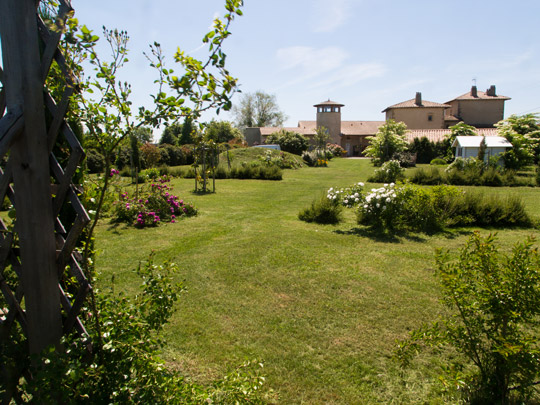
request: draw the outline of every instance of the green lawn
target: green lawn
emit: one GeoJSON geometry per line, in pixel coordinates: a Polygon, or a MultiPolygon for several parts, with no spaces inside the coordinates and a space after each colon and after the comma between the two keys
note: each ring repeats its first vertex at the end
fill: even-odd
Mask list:
{"type": "MultiPolygon", "coordinates": [[[[328,168],[308,168],[284,171],[284,181],[218,180],[216,194],[192,195],[193,180],[179,179],[173,181],[174,192],[200,209],[199,216],[145,230],[102,224],[97,233],[97,266],[102,275],[101,288],[115,275],[116,288],[132,292],[139,282],[133,270],[154,249],[158,260],[173,259],[181,269],[176,277],[188,287],[166,332],[167,347],[163,357],[186,375],[204,383],[249,359],[264,361],[268,387],[276,391],[280,403],[322,404],[327,403],[414,403],[437,402],[439,385],[433,382],[439,360],[428,354],[421,355],[409,369],[401,370],[392,357],[396,339],[404,337],[407,332],[444,311],[438,300],[438,289],[433,275],[434,249],[441,248],[457,249],[462,246],[472,228],[431,236],[421,234],[405,236],[390,240],[372,237],[356,225],[353,213],[347,210],[344,223],[334,226],[303,223],[297,219],[298,212],[329,187],[342,187],[366,179],[373,169],[367,160],[334,159],[328,168]]],[[[484,188],[489,193],[521,195],[534,219],[540,220],[540,188],[484,188]]],[[[497,231],[504,249],[532,234],[539,235],[539,230],[510,229],[497,231]]]]}

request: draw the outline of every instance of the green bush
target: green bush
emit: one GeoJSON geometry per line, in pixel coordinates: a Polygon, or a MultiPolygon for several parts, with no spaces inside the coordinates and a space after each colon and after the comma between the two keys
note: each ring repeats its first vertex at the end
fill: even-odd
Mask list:
{"type": "Polygon", "coordinates": [[[314,200],[308,208],[302,209],[298,215],[299,219],[306,222],[313,222],[321,224],[338,224],[342,219],[342,205],[329,200],[326,196],[322,196],[318,199],[314,200]]]}
{"type": "Polygon", "coordinates": [[[193,205],[185,202],[175,195],[171,193],[172,189],[168,184],[170,180],[167,176],[163,176],[152,183],[149,189],[141,189],[138,196],[134,196],[130,197],[127,192],[122,194],[119,200],[115,203],[116,207],[113,216],[113,222],[125,223],[141,228],[158,225],[162,222],[174,222],[181,217],[187,217],[196,215],[197,211],[193,205]]]}
{"type": "Polygon", "coordinates": [[[446,165],[446,161],[443,159],[438,157],[436,158],[435,158],[430,161],[430,165],[446,165]]]}
{"type": "Polygon", "coordinates": [[[416,170],[413,174],[410,179],[413,183],[417,184],[430,185],[435,185],[444,184],[446,180],[443,174],[439,168],[433,167],[427,168],[420,168],[416,170]]]}
{"type": "Polygon", "coordinates": [[[280,144],[281,150],[298,155],[302,155],[303,152],[308,150],[309,146],[309,143],[307,139],[299,133],[288,131],[282,129],[278,131],[269,135],[264,143],[269,144],[280,144]]]}
{"type": "Polygon", "coordinates": [[[102,154],[94,149],[87,149],[86,152],[86,163],[89,173],[102,173],[104,169],[105,165],[105,160],[102,154]]]}
{"type": "Polygon", "coordinates": [[[398,160],[391,160],[382,164],[382,166],[374,171],[373,175],[371,175],[368,179],[369,182],[380,183],[386,183],[395,182],[404,178],[404,172],[398,160]]]}
{"type": "Polygon", "coordinates": [[[365,196],[357,211],[357,220],[359,224],[369,226],[380,231],[410,230],[420,232],[434,232],[450,226],[467,226],[471,225],[497,227],[513,226],[528,227],[532,226],[532,221],[527,213],[521,200],[515,197],[498,198],[475,192],[462,192],[452,186],[436,186],[430,189],[424,189],[411,185],[394,186],[392,182],[374,190],[365,196]]]}
{"type": "Polygon", "coordinates": [[[499,254],[493,235],[483,238],[476,232],[461,251],[457,260],[451,260],[448,252],[438,251],[436,256],[437,272],[443,295],[443,302],[450,308],[450,314],[429,325],[425,325],[411,333],[409,339],[399,343],[397,355],[405,366],[422,346],[438,347],[449,346],[461,353],[464,357],[454,357],[452,366],[447,368],[441,379],[447,387],[453,385],[466,403],[491,404],[538,403],[539,395],[534,389],[540,376],[539,347],[538,341],[540,309],[540,257],[537,248],[533,247],[533,239],[529,238],[524,242],[515,245],[510,255],[499,254]]]}

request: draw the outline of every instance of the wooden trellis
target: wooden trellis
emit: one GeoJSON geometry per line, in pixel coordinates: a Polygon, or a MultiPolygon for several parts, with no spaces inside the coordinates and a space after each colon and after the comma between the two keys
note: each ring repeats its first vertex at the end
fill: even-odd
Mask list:
{"type": "MultiPolygon", "coordinates": [[[[84,155],[84,151],[65,118],[70,98],[77,86],[58,47],[62,33],[61,29],[49,30],[38,14],[39,0],[0,0],[0,33],[3,60],[0,75],[3,89],[0,95],[0,158],[3,162],[0,171],[0,203],[7,196],[15,208],[16,220],[12,228],[0,220],[0,287],[8,308],[0,308],[0,345],[9,339],[14,322],[18,321],[28,340],[29,353],[38,353],[47,346],[59,344],[61,336],[75,330],[86,336],[86,331],[78,316],[91,287],[82,270],[74,250],[80,235],[90,219],[79,199],[72,179],[84,155]],[[44,85],[54,59],[61,70],[66,84],[60,101],[56,103],[44,85]],[[53,152],[55,144],[63,138],[69,146],[69,156],[62,165],[53,152]],[[70,223],[62,223],[60,219],[61,210],[74,210],[70,223]],[[9,267],[17,274],[18,283],[12,283],[5,279],[5,272],[9,267]],[[76,292],[70,284],[71,294],[67,295],[65,282],[68,277],[76,279],[76,292]]],[[[69,0],[59,0],[57,26],[61,27],[72,10],[69,0]]]]}

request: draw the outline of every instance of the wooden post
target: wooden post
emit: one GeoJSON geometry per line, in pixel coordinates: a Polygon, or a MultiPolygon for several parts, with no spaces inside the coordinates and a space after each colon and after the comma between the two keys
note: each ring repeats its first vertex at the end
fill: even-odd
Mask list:
{"type": "Polygon", "coordinates": [[[62,334],[59,283],[56,264],[56,252],[50,178],[43,86],[39,48],[35,0],[0,0],[0,31],[2,46],[4,74],[4,85],[8,110],[22,108],[23,112],[24,128],[13,143],[10,157],[13,169],[13,181],[15,193],[15,204],[17,217],[16,230],[19,236],[22,268],[21,281],[24,292],[30,354],[37,353],[49,345],[58,345],[62,334]]]}

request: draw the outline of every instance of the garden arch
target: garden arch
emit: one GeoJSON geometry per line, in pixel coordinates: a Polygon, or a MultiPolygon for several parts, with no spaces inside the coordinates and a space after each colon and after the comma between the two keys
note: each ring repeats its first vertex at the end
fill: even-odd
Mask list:
{"type": "MultiPolygon", "coordinates": [[[[69,71],[64,56],[59,48],[64,23],[72,11],[70,0],[59,0],[55,25],[50,29],[39,15],[40,0],[1,0],[0,5],[0,37],[2,48],[0,107],[0,202],[9,199],[16,213],[15,225],[11,226],[0,220],[0,286],[5,304],[0,317],[0,345],[9,340],[16,320],[27,337],[29,354],[38,353],[50,345],[59,346],[61,337],[75,329],[81,334],[86,334],[78,315],[91,288],[74,251],[79,236],[90,219],[77,195],[78,191],[72,180],[84,155],[82,147],[65,119],[70,97],[77,88],[77,83],[69,71]],[[64,79],[61,99],[54,100],[45,84],[54,60],[64,79]],[[58,142],[69,146],[69,153],[58,160],[53,151],[58,142]],[[74,294],[67,294],[65,282],[70,275],[77,282],[74,294]],[[60,214],[67,209],[71,210],[69,223],[62,223],[60,214]]],[[[6,370],[4,365],[0,365],[1,378],[19,378],[13,373],[25,370],[6,370]]]]}

